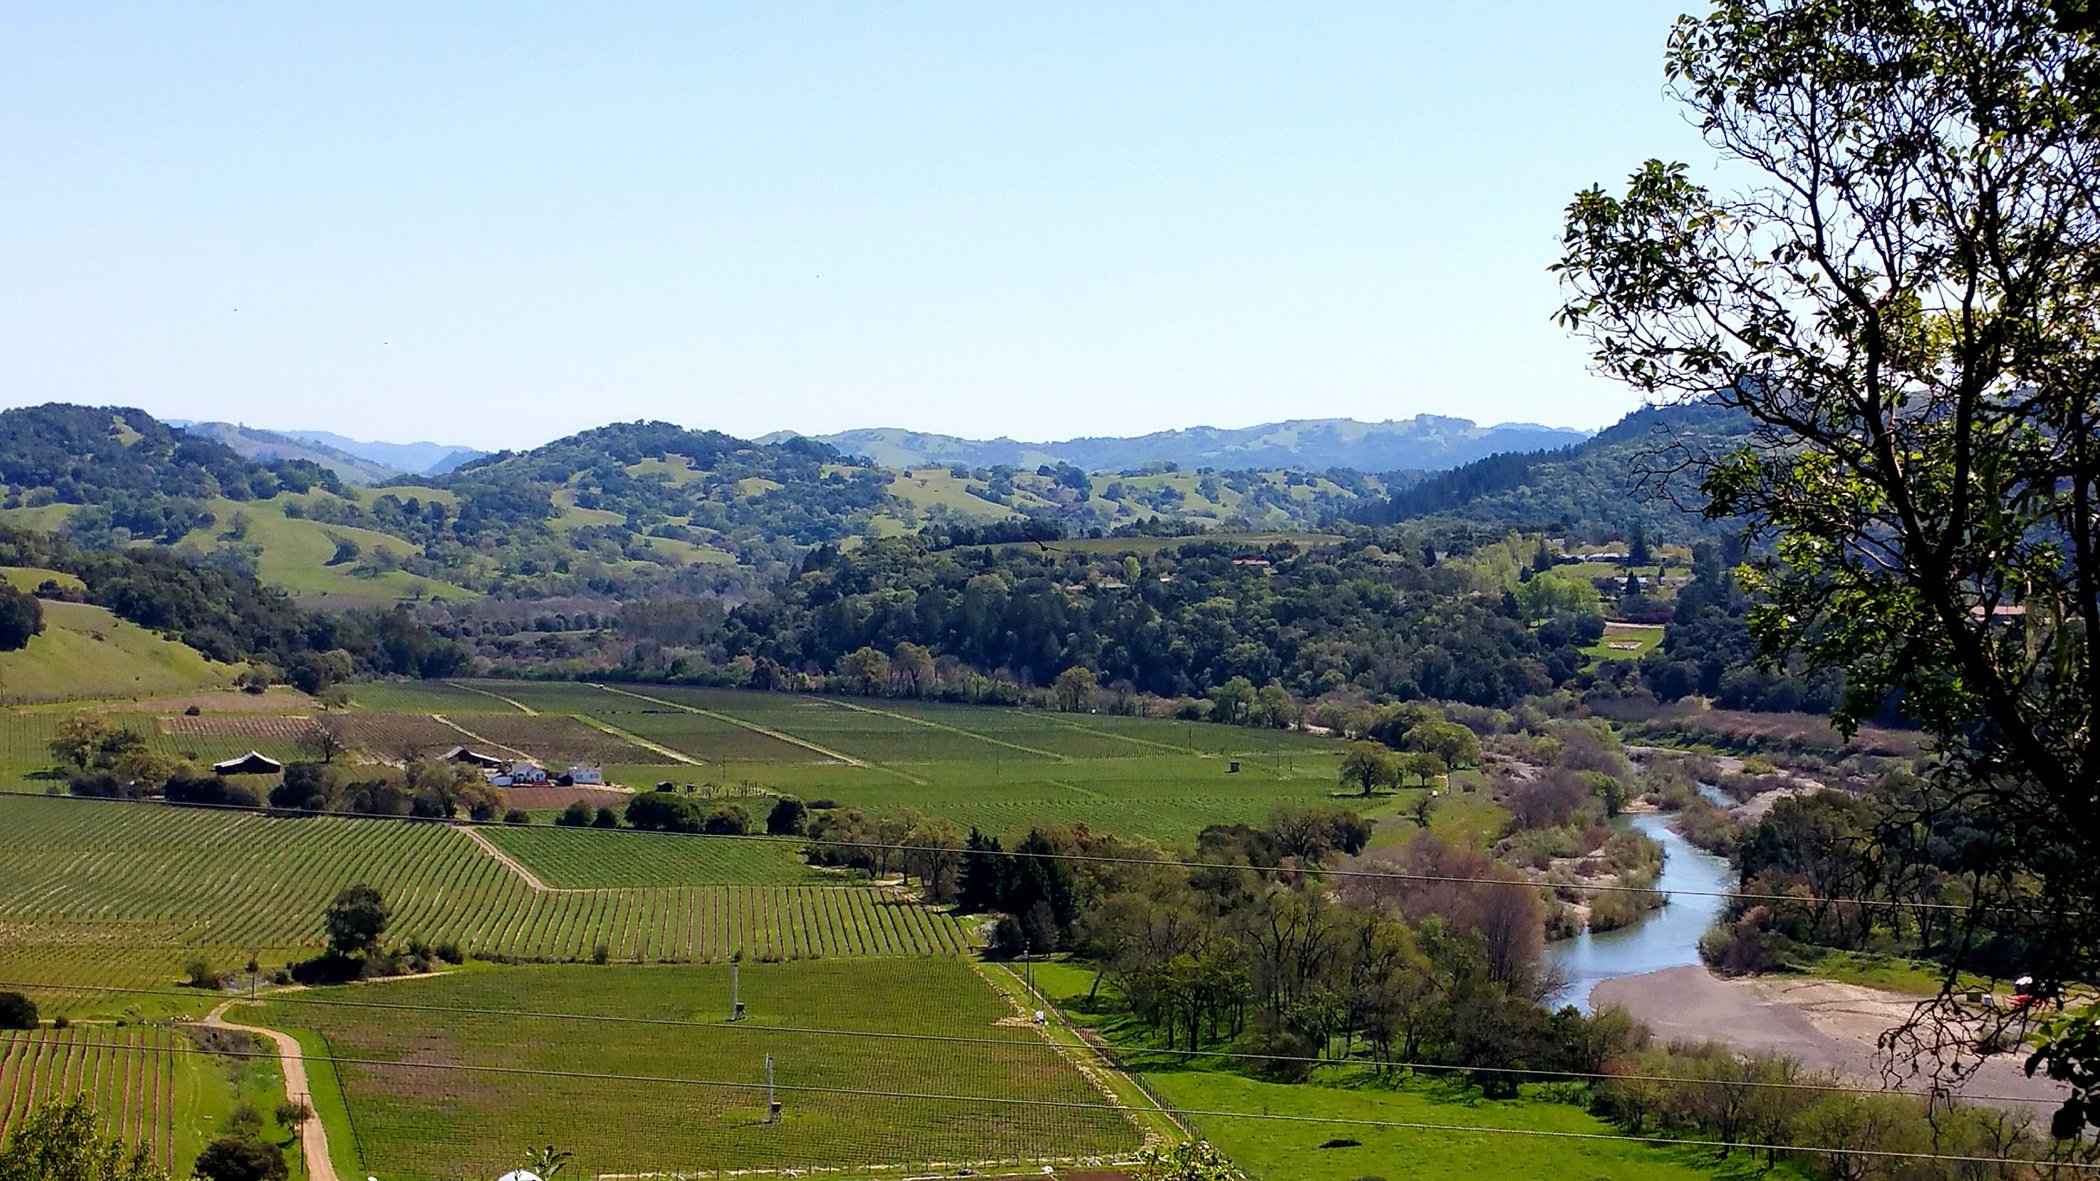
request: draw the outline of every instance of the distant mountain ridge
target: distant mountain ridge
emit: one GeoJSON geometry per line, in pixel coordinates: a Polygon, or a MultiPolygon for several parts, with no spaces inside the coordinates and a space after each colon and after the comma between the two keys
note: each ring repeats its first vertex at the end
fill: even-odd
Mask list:
{"type": "Polygon", "coordinates": [[[486,451],[457,444],[445,444],[423,441],[404,443],[360,440],[325,431],[300,429],[275,432],[290,438],[319,444],[380,465],[398,473],[420,475],[440,475],[450,473],[462,465],[490,454],[486,451]]]}
{"type": "Polygon", "coordinates": [[[391,467],[319,442],[233,423],[167,420],[167,425],[179,428],[189,435],[211,439],[226,446],[245,458],[262,462],[274,460],[308,460],[332,471],[344,482],[365,485],[381,484],[404,473],[391,467]]]}
{"type": "Polygon", "coordinates": [[[440,476],[492,453],[461,445],[426,442],[404,443],[356,440],[330,432],[314,430],[270,430],[228,422],[163,419],[165,425],[221,443],[246,458],[264,462],[281,459],[305,459],[332,470],[345,482],[366,485],[384,484],[402,476],[440,476]]]}
{"type": "MultiPolygon", "coordinates": [[[[1312,472],[1339,468],[1371,473],[1442,470],[1498,453],[1554,449],[1582,442],[1591,432],[1521,423],[1481,426],[1468,419],[1423,414],[1407,419],[1372,423],[1349,419],[1299,419],[1239,428],[1193,427],[1128,437],[1094,436],[1049,442],[1028,442],[1005,438],[982,440],[895,428],[866,428],[809,437],[889,467],[960,464],[972,467],[1010,466],[1026,470],[1066,462],[1093,473],[1130,471],[1161,464],[1234,470],[1293,468],[1312,472]]],[[[794,432],[777,432],[759,441],[771,442],[794,436],[794,432]]]]}

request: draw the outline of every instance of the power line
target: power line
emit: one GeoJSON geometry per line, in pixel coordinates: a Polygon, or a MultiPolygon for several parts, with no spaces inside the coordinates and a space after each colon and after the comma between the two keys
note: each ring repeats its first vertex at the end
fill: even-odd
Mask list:
{"type": "MultiPolygon", "coordinates": [[[[1209,1109],[1176,1108],[1174,1113],[1201,1118],[1262,1120],[1312,1125],[1420,1131],[1455,1134],[1517,1135],[1538,1138],[1708,1148],[1723,1147],[1723,1142],[1686,1137],[1667,1137],[1520,1128],[1209,1109]]],[[[769,1085],[764,1082],[472,1064],[419,1062],[302,1053],[304,1061],[383,1069],[422,1070],[590,1082],[699,1087],[765,1092],[769,1085]]],[[[1064,1100],[778,1083],[772,1089],[784,1093],[966,1104],[1109,1113],[1125,1117],[1132,1108],[1124,1105],[1064,1100]]],[[[2100,1172],[2100,1162],[2065,1161],[2039,1157],[1966,1155],[1763,1142],[1734,1141],[1725,1146],[1742,1150],[1993,1165],[2024,1164],[2100,1172]]],[[[276,1050],[208,1050],[228,1057],[279,1060],[276,1050]]],[[[76,1041],[75,1046],[124,1049],[123,1044],[76,1041]]]]}
{"type": "MultiPolygon", "coordinates": [[[[673,1018],[318,998],[307,992],[270,992],[244,997],[221,997],[243,1003],[516,1019],[712,1030],[749,1035],[773,1034],[918,1043],[1059,1049],[1052,1043],[1036,1039],[871,1030],[852,1030],[673,1018]]],[[[1116,1046],[1112,1049],[1135,1056],[1157,1055],[1176,1058],[1357,1067],[1430,1073],[1489,1072],[1538,1078],[1724,1086],[1866,1095],[1889,1094],[1890,1089],[1833,1083],[1713,1078],[1422,1062],[1369,1058],[1334,1059],[1307,1055],[1267,1054],[1239,1051],[1116,1046]]],[[[190,1000],[209,999],[195,990],[137,988],[0,980],[0,987],[58,993],[96,992],[190,1000]]],[[[1954,1097],[1970,1102],[2057,1105],[2061,1099],[2006,1095],[1962,1094],[1954,1097]]]]}
{"type": "MultiPolygon", "coordinates": [[[[942,854],[959,858],[967,853],[1092,864],[1256,872],[1262,874],[1295,872],[1318,878],[1395,881],[1412,883],[1520,887],[1556,892],[1565,888],[1582,892],[1715,898],[1723,900],[1893,908],[1952,913],[2013,912],[2034,916],[2083,918],[2085,911],[2017,907],[2004,904],[1972,904],[1725,890],[1699,890],[1611,884],[1559,884],[1528,879],[1307,866],[1293,870],[1240,863],[1012,849],[982,850],[878,841],[763,834],[680,833],[654,830],[577,828],[572,831],[623,837],[650,837],[773,844],[807,848],[813,846],[851,850],[942,854]]],[[[228,813],[277,819],[327,818],[499,829],[519,827],[494,821],[333,811],[309,812],[224,805],[44,795],[16,790],[0,790],[0,796],[71,799],[84,803],[143,805],[228,813]]],[[[750,884],[743,882],[686,882],[690,886],[750,884]]],[[[603,887],[611,890],[650,887],[603,887]]]]}

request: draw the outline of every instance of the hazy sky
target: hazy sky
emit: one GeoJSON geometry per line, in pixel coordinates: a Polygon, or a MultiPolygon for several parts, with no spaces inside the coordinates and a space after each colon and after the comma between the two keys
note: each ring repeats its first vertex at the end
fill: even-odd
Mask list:
{"type": "Polygon", "coordinates": [[[739,5],[5,5],[0,17],[0,402],[113,401],[172,416],[500,446],[528,445],[605,421],[651,417],[744,434],[881,425],[1034,439],[1317,416],[1404,417],[1423,412],[1596,427],[1636,404],[1630,393],[1585,374],[1582,348],[1550,323],[1559,212],[1576,188],[1618,179],[1649,155],[1711,160],[1661,91],[1661,45],[1682,0],[1520,4],[766,3],[739,5]]]}

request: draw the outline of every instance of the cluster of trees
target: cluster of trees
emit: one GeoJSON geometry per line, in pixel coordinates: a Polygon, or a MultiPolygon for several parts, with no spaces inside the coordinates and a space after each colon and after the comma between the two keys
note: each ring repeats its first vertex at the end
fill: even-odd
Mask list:
{"type": "Polygon", "coordinates": [[[1557,986],[1542,966],[1542,904],[1536,887],[1485,858],[1422,838],[1406,852],[1406,865],[1466,884],[1355,878],[1336,891],[1318,870],[1362,851],[1369,829],[1358,816],[1334,809],[1283,809],[1263,827],[1213,826],[1199,836],[1194,867],[1167,858],[1157,847],[1080,829],[1034,831],[1008,854],[977,833],[967,843],[960,868],[962,905],[1003,910],[994,951],[1073,949],[1098,968],[1091,1004],[1120,1007],[1174,1049],[1239,1049],[1272,1057],[1268,1070],[1300,1078],[1318,1061],[1350,1058],[1362,1050],[1379,1059],[1447,1062],[1468,1067],[1493,1094],[1513,1093],[1516,1077],[1497,1067],[1594,1069],[1626,1033],[1619,1025],[1541,1007],[1557,986]]]}
{"type": "Polygon", "coordinates": [[[1989,816],[1975,808],[1920,809],[1931,788],[1927,781],[1901,771],[1887,775],[1865,796],[1830,790],[1782,799],[1735,840],[1742,891],[1755,898],[1736,898],[1701,946],[1710,962],[1729,972],[1761,972],[1803,966],[1829,949],[1883,952],[1930,959],[1964,970],[2004,978],[2072,969],[2064,962],[2077,951],[2036,938],[2019,915],[1990,908],[1969,911],[1975,887],[1972,865],[2000,839],[1989,816]]]}
{"type": "Polygon", "coordinates": [[[2024,1167],[2011,1162],[2040,1159],[2073,1162],[2089,1159],[2089,1147],[2045,1141],[2033,1110],[1961,1104],[1930,1106],[1914,1094],[1863,1091],[1843,1076],[1807,1069],[1793,1057],[1739,1055],[1722,1043],[1658,1044],[1636,1037],[1634,1044],[1605,1060],[1606,1077],[1588,1090],[1591,1109],[1634,1133],[1711,1140],[1725,1156],[1740,1151],[1767,1170],[1789,1157],[1802,1172],[1839,1181],[1960,1181],[1977,1176],[2050,1176],[2048,1166],[2024,1167]],[[1819,1145],[1835,1152],[1789,1154],[1775,1145],[1819,1145]],[[2004,1163],[1923,1159],[1933,1155],[2004,1163]]]}
{"type": "Polygon", "coordinates": [[[709,802],[661,787],[654,792],[638,794],[629,802],[625,810],[626,824],[636,829],[650,831],[742,836],[751,830],[751,816],[742,805],[733,801],[709,802]]]}
{"type": "Polygon", "coordinates": [[[268,793],[270,807],[293,812],[320,813],[324,812],[450,820],[463,814],[480,823],[505,818],[506,796],[469,767],[435,758],[413,759],[403,769],[380,764],[339,765],[327,762],[295,762],[286,766],[280,783],[268,793]]]}
{"type": "Polygon", "coordinates": [[[48,750],[66,772],[70,793],[90,798],[138,799],[158,794],[175,803],[255,807],[263,803],[259,794],[247,785],[234,783],[189,761],[153,753],[138,732],[114,724],[106,716],[82,711],[61,720],[48,750]]]}
{"type": "MultiPolygon", "coordinates": [[[[1761,667],[1759,646],[1749,627],[1751,600],[1736,581],[1728,558],[1740,556],[1738,546],[1702,543],[1693,547],[1692,580],[1678,589],[1673,615],[1659,645],[1643,657],[1639,665],[1640,682],[1659,700],[1670,703],[1694,695],[1710,698],[1722,709],[1827,713],[1843,698],[1844,677],[1836,668],[1809,674],[1797,667],[1761,667]]],[[[1897,720],[1893,704],[1880,715],[1884,721],[1897,720]]]]}
{"type": "Polygon", "coordinates": [[[923,676],[894,680],[898,667],[924,665],[895,656],[902,644],[931,658],[934,693],[981,699],[988,681],[1047,687],[1068,669],[1084,668],[1112,693],[1211,698],[1222,720],[1244,720],[1258,708],[1263,687],[1303,701],[1346,688],[1380,699],[1437,698],[1502,705],[1567,684],[1584,663],[1583,638],[1570,629],[1531,628],[1501,592],[1453,564],[1424,565],[1413,541],[1389,549],[1366,541],[1311,549],[1200,540],[1146,554],[1088,554],[1019,546],[937,550],[918,537],[867,543],[847,553],[820,546],[775,596],[734,609],[706,656],[712,668],[745,667],[747,682],[761,687],[838,673],[841,689],[925,693],[923,676]]]}

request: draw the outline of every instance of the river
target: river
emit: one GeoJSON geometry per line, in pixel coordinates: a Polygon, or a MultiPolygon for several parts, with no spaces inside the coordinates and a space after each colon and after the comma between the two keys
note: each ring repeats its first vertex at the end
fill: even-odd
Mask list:
{"type": "Polygon", "coordinates": [[[1699,849],[1667,826],[1667,816],[1652,813],[1629,817],[1632,826],[1664,845],[1665,861],[1656,887],[1670,897],[1666,905],[1634,925],[1599,934],[1587,933],[1549,944],[1545,955],[1563,971],[1570,985],[1565,1000],[1588,1012],[1591,992],[1601,981],[1701,962],[1697,942],[1719,914],[1726,900],[1719,895],[1734,886],[1734,872],[1728,861],[1699,849]]]}

